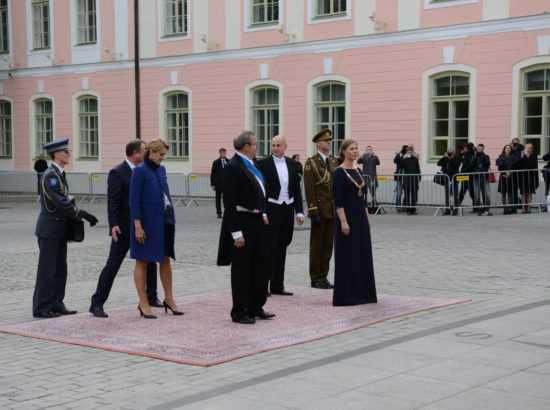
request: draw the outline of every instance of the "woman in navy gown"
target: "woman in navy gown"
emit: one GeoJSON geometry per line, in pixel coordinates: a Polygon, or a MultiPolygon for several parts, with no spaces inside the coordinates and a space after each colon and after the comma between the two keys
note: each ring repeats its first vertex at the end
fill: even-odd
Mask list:
{"type": "Polygon", "coordinates": [[[354,165],[354,161],[359,157],[358,144],[353,140],[347,139],[342,142],[340,150],[340,159],[344,162],[334,171],[333,182],[333,197],[337,215],[335,219],[335,247],[334,251],[335,263],[335,271],[333,301],[333,306],[347,306],[377,302],[373,264],[370,228],[365,191],[365,183],[359,170],[354,165]]]}

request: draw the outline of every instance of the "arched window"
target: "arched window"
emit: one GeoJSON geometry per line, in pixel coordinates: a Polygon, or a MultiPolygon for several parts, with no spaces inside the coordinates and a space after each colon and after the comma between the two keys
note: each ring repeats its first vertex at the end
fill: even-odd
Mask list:
{"type": "Polygon", "coordinates": [[[45,153],[43,146],[48,143],[53,141],[53,105],[51,99],[43,98],[35,101],[35,107],[34,111],[35,115],[35,155],[37,156],[42,153],[45,153]]]}
{"type": "Polygon", "coordinates": [[[429,153],[430,157],[435,157],[443,155],[449,147],[455,148],[462,143],[467,143],[469,139],[469,107],[470,97],[469,76],[463,73],[442,73],[432,78],[431,85],[431,101],[430,105],[431,109],[430,113],[431,119],[429,153]]]}
{"type": "Polygon", "coordinates": [[[84,96],[78,99],[78,125],[80,149],[79,154],[80,157],[98,157],[99,153],[99,129],[98,106],[98,101],[96,97],[90,96],[84,96]]]}
{"type": "Polygon", "coordinates": [[[327,128],[331,130],[333,135],[333,153],[337,154],[340,147],[341,142],[346,138],[345,134],[346,114],[346,88],[345,84],[337,82],[331,82],[318,85],[315,90],[315,127],[314,134],[322,129],[327,128]]]}
{"type": "Polygon", "coordinates": [[[189,157],[189,108],[188,95],[183,92],[177,91],[166,94],[165,99],[165,139],[170,148],[167,155],[176,158],[189,157]]]}
{"type": "Polygon", "coordinates": [[[262,86],[252,90],[252,130],[256,135],[258,142],[258,146],[257,157],[263,157],[269,154],[271,139],[279,133],[279,90],[275,87],[266,87],[262,86]]]}
{"type": "Polygon", "coordinates": [[[12,144],[11,137],[12,131],[11,126],[12,122],[11,109],[11,102],[4,100],[0,100],[0,157],[11,157],[12,153],[12,144]]]}
{"type": "Polygon", "coordinates": [[[533,144],[537,155],[546,154],[550,149],[550,64],[544,66],[530,67],[524,71],[523,75],[522,96],[521,121],[520,133],[523,142],[533,144]]]}

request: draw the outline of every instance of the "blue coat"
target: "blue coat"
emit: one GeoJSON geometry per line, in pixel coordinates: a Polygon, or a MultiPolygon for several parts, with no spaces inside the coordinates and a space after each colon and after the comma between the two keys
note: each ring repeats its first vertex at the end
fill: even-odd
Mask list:
{"type": "MultiPolygon", "coordinates": [[[[165,167],[161,166],[155,171],[144,162],[133,170],[130,186],[129,204],[131,219],[130,252],[131,259],[144,260],[154,262],[164,262],[164,234],[165,224],[175,224],[175,217],[165,220],[163,190],[168,196],[171,203],[165,167]],[[145,244],[140,244],[136,241],[134,219],[140,219],[146,235],[145,244]]],[[[176,259],[173,245],[169,251],[169,256],[176,259]]],[[[172,245],[175,239],[172,238],[172,245]]]]}

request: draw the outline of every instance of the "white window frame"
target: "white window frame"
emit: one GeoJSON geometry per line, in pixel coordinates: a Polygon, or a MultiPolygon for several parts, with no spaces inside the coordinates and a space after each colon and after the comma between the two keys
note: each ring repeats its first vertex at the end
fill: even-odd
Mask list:
{"type": "Polygon", "coordinates": [[[252,130],[253,122],[253,118],[251,114],[253,104],[252,91],[260,87],[270,87],[277,88],[279,92],[279,134],[284,136],[284,103],[283,105],[284,97],[284,88],[282,83],[278,81],[266,79],[262,79],[260,80],[255,80],[247,84],[244,89],[244,123],[246,129],[252,130]]]}
{"type": "Polygon", "coordinates": [[[423,72],[422,81],[422,105],[421,142],[421,158],[425,158],[426,163],[433,163],[433,170],[425,170],[428,172],[434,172],[440,169],[435,166],[435,157],[429,157],[431,138],[431,134],[430,127],[432,126],[431,121],[431,82],[434,77],[449,72],[462,72],[469,76],[470,81],[469,84],[469,126],[468,131],[469,137],[469,141],[475,143],[476,139],[477,100],[477,72],[475,68],[464,64],[443,64],[431,68],[423,72]]]}
{"type": "Polygon", "coordinates": [[[73,159],[75,162],[76,172],[89,172],[98,171],[101,164],[102,130],[102,112],[101,114],[102,107],[100,94],[93,90],[89,89],[83,89],[73,94],[72,98],[73,116],[73,134],[74,138],[73,145],[75,154],[73,159]],[[88,96],[96,98],[98,102],[98,157],[85,157],[80,155],[80,149],[81,143],[80,136],[79,113],[79,103],[83,96],[88,96]]]}
{"type": "MultiPolygon", "coordinates": [[[[260,137],[256,131],[254,124],[254,119],[253,110],[256,106],[254,103],[254,93],[261,89],[276,89],[278,98],[276,108],[278,114],[277,129],[278,130],[276,134],[272,136],[272,138],[278,135],[282,135],[280,128],[281,119],[280,115],[281,113],[280,108],[281,104],[279,88],[272,85],[262,84],[250,89],[250,115],[251,123],[249,129],[255,133],[258,139],[259,144],[260,145],[260,137]]],[[[264,157],[270,155],[270,151],[271,141],[266,139],[265,144],[266,151],[264,157]]],[[[268,111],[270,106],[266,104],[265,106],[268,111]]],[[[263,157],[261,153],[258,153],[259,157],[263,157]]],[[[275,106],[271,106],[271,109],[275,109],[275,106]]],[[[258,150],[262,148],[259,145],[258,150]]]]}
{"type": "MultiPolygon", "coordinates": [[[[315,94],[318,86],[324,83],[331,82],[337,82],[342,83],[345,87],[345,135],[350,137],[351,111],[351,81],[349,78],[339,75],[322,75],[309,81],[307,85],[308,126],[307,134],[305,138],[308,143],[308,155],[311,156],[317,152],[317,148],[315,143],[311,142],[312,138],[316,133],[316,112],[315,108],[316,98],[315,94]]],[[[333,155],[337,155],[339,153],[332,153],[333,155]]]]}
{"type": "MultiPolygon", "coordinates": [[[[78,41],[78,17],[77,19],[78,9],[77,4],[79,0],[71,0],[70,4],[71,26],[71,56],[73,64],[81,64],[99,62],[101,61],[101,18],[100,7],[101,1],[96,0],[96,43],[79,44],[78,41]]],[[[108,50],[114,54],[115,50],[108,50]]]]}
{"type": "Polygon", "coordinates": [[[53,96],[48,94],[41,93],[32,96],[30,100],[30,105],[29,109],[30,115],[31,120],[29,121],[31,142],[30,146],[35,148],[31,152],[31,158],[34,159],[42,152],[37,152],[37,143],[36,136],[37,138],[36,120],[37,114],[36,109],[36,105],[39,101],[44,100],[49,100],[52,105],[52,139],[55,134],[56,127],[55,126],[55,102],[53,96]]]}
{"type": "MultiPolygon", "coordinates": [[[[6,18],[7,30],[6,34],[7,38],[7,50],[3,51],[0,52],[1,56],[10,56],[12,51],[11,34],[11,7],[10,0],[6,0],[6,18]]],[[[1,31],[1,27],[0,25],[0,29],[1,31]]]]}
{"type": "Polygon", "coordinates": [[[317,0],[308,0],[308,24],[316,24],[347,20],[351,19],[352,11],[352,0],[346,0],[346,13],[337,15],[333,17],[326,16],[320,17],[317,14],[317,0]]]}
{"type": "Polygon", "coordinates": [[[33,15],[32,0],[26,0],[26,8],[27,24],[26,28],[27,36],[27,57],[28,59],[27,64],[28,68],[46,66],[51,66],[55,60],[55,22],[53,10],[54,3],[50,0],[49,1],[49,17],[50,39],[50,44],[49,48],[41,49],[34,49],[33,39],[34,35],[33,24],[33,15]]]}
{"type": "MultiPolygon", "coordinates": [[[[99,0],[92,0],[94,5],[95,23],[95,39],[92,41],[83,41],[79,38],[80,28],[79,24],[80,6],[80,1],[91,1],[89,0],[75,0],[75,35],[76,39],[74,44],[80,46],[85,46],[93,44],[97,44],[98,40],[98,25],[97,23],[99,11],[98,8],[99,0]]],[[[85,29],[89,30],[88,24],[86,23],[85,29]]]]}
{"type": "Polygon", "coordinates": [[[51,22],[52,10],[52,3],[48,0],[31,0],[31,16],[30,14],[31,22],[31,27],[32,35],[31,42],[33,50],[50,50],[52,43],[52,26],[51,22]],[[43,46],[37,47],[35,43],[34,16],[35,18],[34,11],[35,6],[38,3],[47,3],[48,7],[48,16],[47,20],[48,24],[47,40],[48,42],[47,46],[43,46]]]}
{"type": "Polygon", "coordinates": [[[11,99],[3,97],[0,97],[0,102],[4,102],[9,104],[10,106],[10,128],[9,132],[10,132],[9,138],[10,148],[10,153],[6,155],[2,155],[0,152],[0,160],[12,159],[14,156],[14,117],[13,102],[11,99]]]}
{"type": "Polygon", "coordinates": [[[438,1],[428,0],[424,0],[424,9],[434,9],[447,7],[458,6],[462,5],[478,3],[480,1],[478,0],[446,0],[438,1]]]}
{"type": "Polygon", "coordinates": [[[180,34],[172,35],[165,35],[165,21],[164,17],[165,5],[165,0],[158,0],[157,3],[157,40],[160,42],[174,41],[190,39],[191,38],[192,20],[192,0],[187,0],[187,33],[179,35],[180,34]]]}
{"type": "Polygon", "coordinates": [[[279,12],[278,21],[274,21],[272,22],[255,25],[252,22],[252,17],[251,12],[252,8],[253,0],[243,0],[243,28],[244,32],[250,32],[270,30],[277,30],[282,29],[282,25],[284,22],[283,15],[284,17],[284,6],[285,0],[279,0],[279,12]]]}

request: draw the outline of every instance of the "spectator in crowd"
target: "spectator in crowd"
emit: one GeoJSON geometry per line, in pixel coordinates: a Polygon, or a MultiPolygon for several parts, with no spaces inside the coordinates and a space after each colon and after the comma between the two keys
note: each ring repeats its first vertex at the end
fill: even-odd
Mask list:
{"type": "MultiPolygon", "coordinates": [[[[519,176],[517,172],[513,172],[512,177],[514,178],[513,195],[513,204],[512,208],[511,213],[517,213],[517,211],[520,207],[520,198],[518,194],[519,182],[518,176],[519,176]]],[[[521,144],[519,138],[512,138],[512,145],[511,143],[512,151],[513,155],[516,157],[517,161],[514,167],[514,170],[518,170],[520,166],[519,160],[521,159],[521,154],[524,150],[524,145],[521,144]]]]}
{"type": "Polygon", "coordinates": [[[413,155],[413,151],[411,147],[408,147],[403,157],[400,161],[398,166],[402,171],[402,181],[404,193],[404,199],[403,203],[408,215],[417,215],[416,208],[418,195],[419,183],[421,179],[421,174],[418,158],[413,155]]]}
{"type": "Polygon", "coordinates": [[[365,180],[366,184],[366,194],[369,190],[371,195],[372,200],[371,207],[374,208],[377,206],[376,195],[376,190],[378,186],[377,175],[376,167],[381,164],[379,158],[375,155],[373,151],[372,146],[368,145],[366,148],[365,152],[357,161],[358,164],[362,164],[362,175],[365,180]]]}
{"type": "Polygon", "coordinates": [[[549,194],[550,178],[550,151],[541,158],[548,163],[543,167],[543,176],[545,183],[545,194],[546,198],[549,194]]]}
{"type": "Polygon", "coordinates": [[[298,172],[301,178],[303,175],[303,167],[300,161],[300,155],[298,154],[294,154],[292,157],[292,159],[296,161],[298,164],[298,172]]]}
{"type": "Polygon", "coordinates": [[[517,157],[513,153],[511,144],[506,144],[503,149],[501,154],[496,161],[496,164],[500,172],[498,187],[498,192],[501,193],[502,199],[502,203],[504,206],[503,214],[506,215],[512,213],[512,209],[510,205],[513,204],[513,194],[515,187],[515,179],[512,170],[514,170],[518,161],[517,157]]]}
{"type": "Polygon", "coordinates": [[[399,165],[401,161],[406,153],[408,145],[403,145],[401,151],[395,154],[394,161],[393,161],[396,165],[395,175],[394,176],[396,183],[395,194],[396,192],[396,210],[398,213],[403,212],[402,205],[403,182],[401,174],[403,173],[403,169],[401,169],[399,165]]]}
{"type": "Polygon", "coordinates": [[[452,184],[452,189],[447,189],[450,187],[446,187],[445,192],[445,202],[446,206],[445,215],[454,214],[452,215],[457,215],[458,195],[457,197],[458,189],[458,183],[453,177],[458,173],[461,165],[461,157],[456,154],[454,148],[448,148],[444,155],[440,159],[437,164],[437,165],[441,167],[441,172],[448,176],[450,184],[452,184]],[[451,205],[450,199],[451,195],[453,201],[451,205]]]}
{"type": "Polygon", "coordinates": [[[413,143],[411,143],[407,146],[412,150],[412,156],[413,156],[419,160],[420,159],[419,157],[419,153],[415,151],[415,147],[413,143]]]}
{"type": "MultiPolygon", "coordinates": [[[[462,165],[460,171],[461,174],[470,174],[474,172],[475,168],[475,148],[473,143],[469,142],[469,143],[460,146],[461,153],[462,159],[462,165]]],[[[458,196],[458,203],[459,207],[462,204],[466,191],[468,192],[475,207],[475,201],[474,196],[473,185],[470,180],[466,180],[461,182],[460,190],[458,196]]],[[[478,211],[475,208],[470,212],[473,213],[478,211]]]]}
{"type": "Polygon", "coordinates": [[[222,194],[222,171],[224,168],[228,161],[226,157],[227,152],[225,148],[219,148],[219,158],[213,161],[211,171],[210,177],[211,183],[211,189],[215,191],[215,202],[217,217],[222,218],[221,202],[222,194]]]}
{"type": "Polygon", "coordinates": [[[48,164],[45,158],[44,154],[40,153],[38,158],[34,164],[34,169],[37,173],[37,194],[40,195],[41,193],[41,182],[43,173],[48,169],[48,164]]]}
{"type": "Polygon", "coordinates": [[[521,156],[519,162],[519,167],[522,171],[518,174],[519,188],[521,194],[522,208],[522,213],[531,213],[532,194],[535,193],[539,185],[538,164],[538,159],[532,144],[529,143],[525,145],[525,149],[521,152],[521,156]]]}
{"type": "Polygon", "coordinates": [[[488,178],[488,174],[490,166],[490,157],[484,153],[484,144],[478,144],[475,156],[475,171],[478,175],[474,174],[473,177],[474,202],[477,207],[479,216],[491,216],[490,207],[490,184],[488,178]]]}
{"type": "Polygon", "coordinates": [[[179,309],[174,299],[172,289],[172,271],[170,258],[175,259],[174,243],[175,237],[175,215],[172,201],[170,195],[165,167],[161,165],[165,157],[169,147],[161,138],[151,140],[146,146],[144,161],[133,170],[130,187],[129,205],[132,225],[131,226],[130,246],[131,258],[136,260],[134,279],[139,298],[138,308],[140,315],[146,319],[157,319],[152,313],[146,291],[146,273],[149,262],[160,262],[160,276],[165,296],[163,304],[166,314],[169,309],[174,315],[184,315],[179,309]]]}

